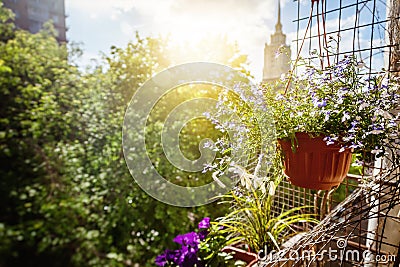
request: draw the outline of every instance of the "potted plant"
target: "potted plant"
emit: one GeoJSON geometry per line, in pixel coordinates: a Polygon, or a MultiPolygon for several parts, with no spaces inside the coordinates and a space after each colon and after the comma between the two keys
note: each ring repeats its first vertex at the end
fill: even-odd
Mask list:
{"type": "Polygon", "coordinates": [[[240,85],[234,88],[234,92],[223,92],[220,96],[216,113],[208,116],[217,127],[228,131],[233,138],[220,139],[212,146],[206,145],[224,155],[215,163],[206,165],[205,170],[214,171],[213,178],[217,180],[231,169],[240,169],[240,163],[233,160],[230,153],[237,152],[250,160],[243,165],[254,170],[254,175],[240,174],[242,185],[226,196],[231,200],[232,212],[217,220],[219,234],[226,237],[225,245],[246,244],[251,253],[257,253],[266,246],[268,250],[279,248],[280,243],[295,233],[289,225],[303,221],[313,221],[313,216],[302,214],[303,207],[287,210],[277,216],[272,213],[274,189],[279,182],[282,169],[294,184],[314,189],[329,189],[339,184],[347,173],[351,160],[351,153],[381,157],[386,153],[385,146],[389,140],[399,139],[399,114],[393,111],[398,107],[400,86],[397,80],[387,78],[385,74],[370,76],[364,75],[364,66],[353,57],[349,56],[324,70],[306,65],[304,74],[290,76],[291,86],[287,87],[286,92],[277,93],[273,85],[262,89],[240,85]],[[268,154],[270,142],[275,151],[277,139],[280,147],[275,155],[268,154]],[[274,138],[275,142],[271,142],[271,133],[262,128],[267,125],[275,130],[274,138]],[[315,148],[316,152],[306,151],[311,147],[315,148]],[[259,163],[254,167],[257,157],[259,163]],[[296,180],[300,174],[300,180],[296,180]]]}
{"type": "Polygon", "coordinates": [[[279,146],[282,150],[284,159],[284,173],[292,184],[305,188],[321,190],[329,190],[340,184],[349,171],[352,158],[352,149],[348,148],[341,152],[342,147],[338,144],[327,145],[324,140],[325,136],[313,136],[303,132],[295,133],[295,141],[297,146],[293,149],[291,140],[287,139],[278,139],[279,146]]]}
{"type": "Polygon", "coordinates": [[[284,203],[274,203],[275,190],[282,178],[281,165],[280,159],[277,155],[273,160],[273,164],[268,177],[259,177],[258,172],[263,161],[260,157],[253,173],[249,174],[245,169],[237,165],[233,167],[240,178],[240,183],[222,198],[221,204],[229,204],[232,210],[223,217],[218,218],[213,222],[207,217],[201,220],[198,225],[198,230],[177,236],[174,241],[181,248],[174,250],[166,250],[156,258],[155,262],[159,266],[197,267],[202,266],[253,266],[261,258],[271,252],[280,250],[280,245],[299,233],[294,226],[300,223],[318,223],[315,215],[308,212],[306,207],[297,207],[285,210],[284,203]],[[280,214],[274,213],[273,207],[280,205],[280,214]]]}
{"type": "Polygon", "coordinates": [[[173,241],[179,245],[179,249],[171,250],[167,249],[162,253],[156,257],[155,262],[157,266],[172,266],[185,267],[204,266],[204,262],[199,255],[199,251],[201,247],[201,243],[205,243],[204,242],[206,238],[209,233],[210,223],[210,218],[205,216],[198,224],[198,231],[194,231],[179,235],[175,237],[173,241]]]}
{"type": "Polygon", "coordinates": [[[211,224],[209,217],[205,217],[198,223],[198,230],[176,236],[173,241],[178,244],[178,249],[171,250],[167,249],[162,253],[156,257],[155,262],[157,266],[190,267],[199,267],[212,266],[216,267],[231,266],[237,266],[248,265],[251,261],[253,263],[257,261],[257,255],[243,251],[237,248],[231,247],[226,247],[226,236],[219,231],[221,230],[215,223],[211,224]]]}
{"type": "Polygon", "coordinates": [[[398,113],[393,113],[399,102],[399,80],[388,79],[386,74],[381,74],[374,76],[364,74],[364,65],[351,56],[346,56],[341,61],[323,70],[312,66],[306,66],[304,74],[290,76],[286,82],[291,81],[291,86],[287,86],[285,93],[277,93],[272,86],[266,86],[266,100],[273,113],[275,127],[279,145],[283,152],[285,173],[293,184],[307,188],[327,190],[339,185],[348,172],[351,161],[351,152],[374,155],[379,157],[385,154],[385,145],[389,139],[399,135],[399,128],[396,122],[399,118],[398,113]]]}
{"type": "Polygon", "coordinates": [[[238,175],[240,183],[226,195],[221,203],[228,203],[232,210],[224,216],[211,223],[213,227],[207,239],[212,240],[216,237],[223,242],[222,252],[233,253],[233,259],[244,261],[248,267],[256,264],[260,257],[264,257],[269,253],[275,251],[280,251],[280,246],[293,236],[299,234],[295,225],[302,223],[318,223],[315,214],[308,213],[308,207],[295,207],[289,209],[285,208],[285,203],[278,203],[274,201],[275,193],[276,188],[284,176],[281,171],[282,165],[278,152],[270,159],[270,167],[267,173],[260,172],[265,163],[262,156],[258,156],[257,165],[252,169],[254,173],[249,173],[246,169],[241,166],[235,164],[229,168],[238,175]]]}
{"type": "MultiPolygon", "coordinates": [[[[219,234],[226,236],[225,247],[223,251],[235,252],[237,259],[245,260],[249,267],[255,264],[260,256],[262,257],[271,252],[280,250],[280,245],[299,233],[294,225],[300,223],[317,223],[315,215],[307,212],[307,207],[297,207],[289,209],[282,208],[280,214],[276,215],[273,211],[273,206],[279,204],[274,202],[275,189],[280,180],[278,176],[258,188],[254,188],[254,176],[246,174],[241,174],[242,185],[237,186],[233,191],[226,195],[231,206],[231,212],[224,216],[216,220],[215,224],[219,230],[219,234]]],[[[278,203],[283,205],[285,203],[278,203]]]]}

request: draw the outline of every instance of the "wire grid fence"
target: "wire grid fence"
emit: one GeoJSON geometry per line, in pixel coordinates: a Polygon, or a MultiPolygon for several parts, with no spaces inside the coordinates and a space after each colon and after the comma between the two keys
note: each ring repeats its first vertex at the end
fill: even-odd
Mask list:
{"type": "MultiPolygon", "coordinates": [[[[280,214],[283,209],[294,207],[307,206],[308,208],[303,209],[302,212],[306,212],[309,214],[317,214],[320,219],[321,219],[348,196],[358,188],[359,183],[364,177],[360,175],[348,174],[338,188],[331,191],[315,190],[299,187],[291,184],[288,179],[281,181],[277,188],[274,198],[274,203],[276,203],[272,212],[277,216],[280,214]]],[[[312,225],[306,224],[298,225],[299,230],[306,230],[312,228],[312,225]]]]}
{"type": "MultiPolygon", "coordinates": [[[[269,257],[260,261],[258,266],[400,266],[400,163],[399,148],[393,139],[392,146],[387,149],[393,153],[384,159],[373,166],[368,166],[362,171],[363,175],[348,175],[335,191],[317,191],[293,186],[287,180],[282,181],[276,191],[274,212],[278,215],[283,209],[301,206],[311,206],[307,211],[316,213],[322,220],[313,230],[309,224],[298,225],[299,230],[307,231],[285,244],[279,253],[271,253],[269,257]],[[373,175],[367,177],[366,173],[373,175]]],[[[385,69],[394,75],[400,75],[400,1],[372,0],[341,0],[335,1],[317,0],[301,1],[293,0],[297,7],[297,18],[293,21],[297,26],[297,34],[292,46],[296,48],[297,56],[306,59],[311,64],[315,61],[323,67],[341,59],[346,55],[352,55],[364,63],[368,70],[368,75],[374,75],[385,69]],[[389,9],[388,4],[393,4],[389,9]]]]}
{"type": "Polygon", "coordinates": [[[376,176],[368,178],[363,177],[362,183],[342,202],[337,205],[317,226],[310,231],[301,234],[299,240],[283,247],[279,253],[270,254],[268,258],[260,262],[258,266],[395,266],[399,266],[400,246],[396,232],[400,232],[400,183],[400,171],[398,167],[400,163],[399,157],[395,156],[390,167],[383,169],[376,169],[380,171],[376,176]]]}
{"type": "Polygon", "coordinates": [[[333,1],[319,0],[299,1],[295,0],[297,7],[297,18],[293,21],[296,25],[297,29],[296,37],[293,43],[298,55],[310,60],[316,59],[322,57],[325,65],[346,55],[351,55],[356,56],[358,60],[363,61],[368,69],[370,74],[374,74],[380,72],[382,68],[388,65],[394,47],[399,45],[389,41],[390,34],[388,25],[391,20],[399,19],[399,14],[394,18],[387,17],[387,5],[386,0],[341,0],[333,1]],[[319,56],[313,51],[319,52],[319,56]]]}

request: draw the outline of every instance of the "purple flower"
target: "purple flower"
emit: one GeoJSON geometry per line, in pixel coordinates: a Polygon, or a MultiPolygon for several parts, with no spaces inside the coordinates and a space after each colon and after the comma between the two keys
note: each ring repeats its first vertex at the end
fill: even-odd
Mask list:
{"type": "Polygon", "coordinates": [[[157,266],[165,267],[168,264],[172,263],[180,267],[191,267],[195,266],[199,267],[203,267],[204,265],[199,259],[197,255],[199,248],[200,242],[204,240],[208,234],[208,230],[207,230],[210,226],[210,218],[206,217],[201,220],[198,225],[198,229],[205,229],[198,232],[200,233],[192,232],[176,236],[173,241],[181,245],[181,248],[178,250],[165,250],[163,253],[156,257],[155,262],[157,266]]]}
{"type": "Polygon", "coordinates": [[[327,104],[326,100],[322,100],[317,103],[317,107],[322,108],[320,107],[325,107],[327,104]]]}
{"type": "Polygon", "coordinates": [[[161,254],[156,257],[155,262],[157,266],[165,267],[168,263],[172,263],[177,265],[180,267],[192,267],[196,265],[197,266],[203,266],[199,260],[196,253],[198,249],[193,247],[187,246],[182,246],[180,250],[166,250],[161,254]]]}
{"type": "Polygon", "coordinates": [[[325,141],[327,145],[330,145],[335,144],[335,138],[329,137],[331,136],[326,136],[323,140],[325,141]]]}
{"type": "Polygon", "coordinates": [[[179,250],[167,250],[165,251],[166,257],[166,259],[169,261],[171,261],[175,263],[178,263],[178,259],[179,259],[181,255],[181,251],[179,250]]]}
{"type": "Polygon", "coordinates": [[[208,229],[210,226],[210,218],[208,217],[203,218],[199,223],[198,226],[199,229],[208,229]]]}
{"type": "Polygon", "coordinates": [[[331,113],[332,112],[329,111],[325,112],[325,116],[324,120],[327,121],[328,121],[331,113]]]}
{"type": "Polygon", "coordinates": [[[179,260],[182,254],[180,250],[174,250],[174,251],[166,249],[163,254],[161,254],[156,257],[155,262],[157,266],[161,266],[162,267],[166,265],[168,263],[172,263],[179,264],[179,260]]]}
{"type": "Polygon", "coordinates": [[[359,124],[359,122],[355,120],[356,121],[352,121],[351,124],[351,126],[349,130],[349,132],[356,132],[358,124],[359,124]]]}
{"type": "Polygon", "coordinates": [[[190,232],[185,234],[176,236],[173,241],[183,246],[197,247],[200,242],[200,239],[197,233],[195,232],[190,232]]]}
{"type": "Polygon", "coordinates": [[[374,134],[380,134],[384,132],[384,127],[380,126],[382,125],[373,124],[372,127],[373,128],[371,132],[369,133],[374,134]]]}
{"type": "Polygon", "coordinates": [[[158,255],[155,260],[155,264],[158,266],[161,266],[162,267],[166,265],[167,263],[166,255],[164,254],[165,253],[158,255]]]}
{"type": "Polygon", "coordinates": [[[197,248],[187,247],[183,246],[181,250],[181,254],[178,263],[179,267],[187,267],[200,266],[200,260],[199,262],[196,252],[197,254],[197,248]]]}
{"type": "Polygon", "coordinates": [[[205,240],[205,238],[206,238],[208,234],[208,230],[202,230],[204,231],[200,231],[198,234],[199,238],[201,241],[205,240]]]}
{"type": "Polygon", "coordinates": [[[358,142],[354,143],[353,143],[348,147],[356,149],[362,147],[363,147],[362,143],[358,142]]]}
{"type": "Polygon", "coordinates": [[[326,100],[322,99],[323,100],[320,100],[316,98],[314,98],[313,101],[314,106],[320,108],[325,107],[327,104],[326,100]]]}

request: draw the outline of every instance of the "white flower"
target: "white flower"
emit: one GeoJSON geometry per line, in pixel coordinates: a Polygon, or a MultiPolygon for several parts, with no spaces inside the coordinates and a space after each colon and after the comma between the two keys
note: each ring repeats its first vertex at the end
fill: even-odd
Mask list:
{"type": "Polygon", "coordinates": [[[276,195],[275,194],[275,189],[276,191],[275,183],[272,181],[270,181],[269,184],[269,192],[268,192],[270,196],[276,195]]]}
{"type": "Polygon", "coordinates": [[[204,116],[207,118],[211,118],[211,116],[210,112],[204,112],[203,115],[204,116]]]}
{"type": "Polygon", "coordinates": [[[341,121],[344,122],[349,119],[350,119],[350,115],[346,112],[344,112],[343,116],[341,121]]]}
{"type": "Polygon", "coordinates": [[[385,119],[392,119],[393,117],[389,112],[385,111],[384,111],[383,115],[385,119]]]}
{"type": "Polygon", "coordinates": [[[281,94],[277,94],[275,98],[275,100],[280,100],[284,99],[284,96],[281,94]]]}
{"type": "Polygon", "coordinates": [[[391,119],[392,117],[392,116],[389,112],[379,109],[377,110],[376,110],[374,114],[376,115],[374,116],[379,116],[379,115],[384,117],[386,119],[391,119]]]}
{"type": "Polygon", "coordinates": [[[372,150],[371,153],[374,154],[378,154],[383,152],[383,150],[381,149],[375,148],[377,149],[372,150]]]}
{"type": "Polygon", "coordinates": [[[253,187],[254,189],[258,189],[263,183],[263,178],[255,177],[253,177],[253,187]]]}
{"type": "Polygon", "coordinates": [[[369,132],[372,134],[376,134],[374,135],[380,134],[385,132],[381,129],[375,129],[369,132]]]}
{"type": "Polygon", "coordinates": [[[360,111],[369,106],[368,105],[367,103],[362,103],[359,107],[359,109],[360,111]]]}

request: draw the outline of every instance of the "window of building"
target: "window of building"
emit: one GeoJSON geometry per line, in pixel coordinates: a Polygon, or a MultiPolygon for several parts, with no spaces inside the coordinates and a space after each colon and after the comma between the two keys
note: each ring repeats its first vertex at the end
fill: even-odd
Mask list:
{"type": "Polygon", "coordinates": [[[39,7],[34,6],[30,6],[29,8],[28,6],[28,17],[31,19],[36,20],[40,20],[44,21],[49,19],[48,14],[45,10],[39,7]]]}
{"type": "Polygon", "coordinates": [[[38,21],[32,20],[30,18],[29,23],[29,31],[33,33],[35,33],[39,32],[42,26],[42,23],[38,21]]]}
{"type": "Polygon", "coordinates": [[[51,18],[55,24],[59,23],[59,16],[57,15],[53,15],[51,18]]]}
{"type": "Polygon", "coordinates": [[[62,9],[63,5],[63,2],[61,1],[53,1],[52,4],[51,8],[54,10],[58,10],[62,9]]]}

